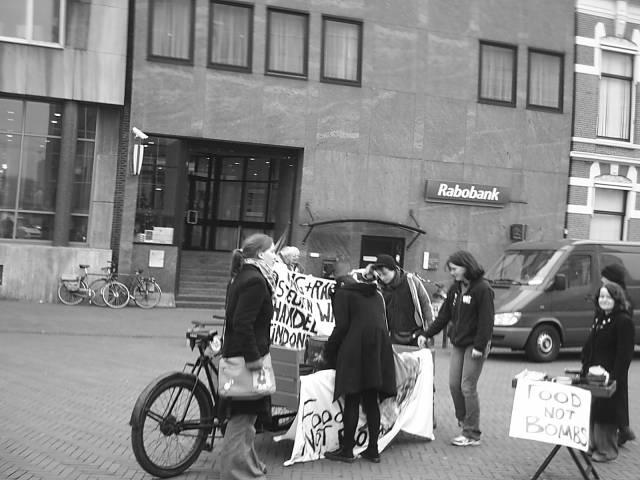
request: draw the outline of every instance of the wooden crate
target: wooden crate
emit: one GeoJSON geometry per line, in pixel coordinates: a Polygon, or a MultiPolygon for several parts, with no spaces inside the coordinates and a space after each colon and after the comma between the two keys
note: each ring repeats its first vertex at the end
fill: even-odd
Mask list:
{"type": "Polygon", "coordinates": [[[298,350],[272,345],[270,348],[271,357],[276,381],[276,391],[272,396],[272,405],[277,406],[284,407],[292,411],[297,411],[300,389],[300,366],[303,362],[304,358],[304,350],[298,350]]]}

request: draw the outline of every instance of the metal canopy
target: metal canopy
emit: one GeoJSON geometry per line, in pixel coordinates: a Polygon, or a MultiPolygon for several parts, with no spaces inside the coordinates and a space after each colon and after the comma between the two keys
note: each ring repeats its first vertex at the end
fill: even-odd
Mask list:
{"type": "MultiPolygon", "coordinates": [[[[300,225],[310,228],[309,229],[302,242],[303,246],[315,227],[334,224],[347,223],[373,223],[397,228],[416,233],[415,237],[410,241],[406,248],[408,250],[421,234],[426,234],[426,231],[417,226],[413,226],[396,222],[374,219],[357,219],[353,218],[351,219],[338,219],[330,220],[305,223],[300,225]]],[[[412,214],[414,212],[410,212],[411,217],[415,220],[412,214]]]]}

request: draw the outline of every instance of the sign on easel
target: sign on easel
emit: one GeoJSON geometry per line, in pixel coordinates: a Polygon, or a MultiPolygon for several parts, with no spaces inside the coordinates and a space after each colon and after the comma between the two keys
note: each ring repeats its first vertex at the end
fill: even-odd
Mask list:
{"type": "Polygon", "coordinates": [[[509,434],[512,437],[532,440],[564,446],[587,452],[589,445],[589,423],[591,404],[591,392],[580,388],[547,381],[529,381],[520,379],[516,387],[509,434]]]}

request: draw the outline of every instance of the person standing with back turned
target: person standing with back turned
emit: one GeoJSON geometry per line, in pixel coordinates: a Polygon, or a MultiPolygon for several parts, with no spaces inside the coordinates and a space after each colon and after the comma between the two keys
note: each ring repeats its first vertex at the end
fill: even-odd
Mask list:
{"type": "MultiPolygon", "coordinates": [[[[258,370],[262,368],[262,357],[269,352],[270,342],[270,328],[274,310],[272,296],[275,290],[272,268],[276,259],[274,244],[272,238],[263,234],[253,234],[244,241],[242,249],[233,250],[231,265],[231,279],[227,288],[224,339],[222,356],[226,357],[243,356],[249,370],[258,370]]],[[[256,432],[255,424],[258,417],[269,416],[271,406],[270,397],[264,397],[257,400],[230,400],[230,416],[227,425],[220,457],[220,478],[227,480],[266,479],[266,465],[258,458],[254,445],[256,432]]]]}
{"type": "Polygon", "coordinates": [[[449,324],[448,333],[452,346],[449,375],[449,385],[458,424],[462,429],[462,434],[452,439],[452,445],[464,447],[480,445],[480,407],[477,389],[477,384],[485,361],[489,353],[494,320],[494,292],[484,276],[484,270],[469,252],[460,250],[451,255],[447,260],[446,265],[454,280],[436,319],[424,334],[428,337],[433,337],[449,324]]]}
{"type": "Polygon", "coordinates": [[[324,348],[323,356],[336,371],[334,394],[334,402],[344,395],[343,430],[342,444],[339,449],[325,453],[325,458],[335,461],[352,462],[356,459],[352,451],[355,445],[355,436],[359,415],[359,408],[361,401],[367,418],[368,436],[368,448],[360,454],[364,459],[376,463],[380,461],[378,446],[378,439],[380,427],[380,414],[378,400],[396,395],[396,380],[393,350],[386,323],[384,301],[375,283],[360,283],[349,274],[350,266],[348,261],[342,260],[336,264],[336,286],[332,301],[335,323],[335,327],[324,348]]]}

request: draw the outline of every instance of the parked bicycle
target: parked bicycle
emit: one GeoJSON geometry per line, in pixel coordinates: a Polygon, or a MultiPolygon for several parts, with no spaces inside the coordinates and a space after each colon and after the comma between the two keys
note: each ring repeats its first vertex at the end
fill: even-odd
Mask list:
{"type": "Polygon", "coordinates": [[[147,309],[157,306],[160,301],[162,293],[161,289],[154,277],[143,277],[144,269],[137,269],[131,285],[129,285],[130,297],[135,303],[139,307],[147,309]]]}
{"type": "Polygon", "coordinates": [[[79,267],[82,271],[81,275],[75,274],[66,275],[61,275],[60,282],[57,293],[61,302],[67,305],[79,305],[83,300],[88,299],[89,303],[100,306],[109,305],[104,300],[103,292],[106,286],[116,290],[120,288],[116,279],[115,270],[111,261],[107,261],[107,266],[102,268],[104,274],[91,274],[87,271],[90,265],[80,264],[79,267]],[[100,277],[89,283],[87,278],[91,275],[100,275],[100,277]]]}

